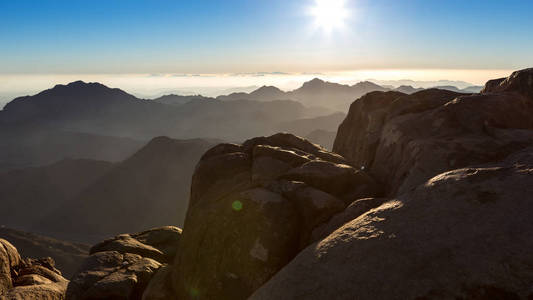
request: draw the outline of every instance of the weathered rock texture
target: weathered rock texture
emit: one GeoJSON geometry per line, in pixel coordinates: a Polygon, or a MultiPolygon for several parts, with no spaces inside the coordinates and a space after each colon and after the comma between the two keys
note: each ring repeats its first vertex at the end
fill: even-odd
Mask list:
{"type": "Polygon", "coordinates": [[[432,178],[413,191],[402,195],[387,202],[346,223],[324,239],[308,247],[250,298],[253,299],[525,299],[533,297],[532,283],[533,279],[533,197],[533,148],[529,148],[500,162],[449,171],[432,178]]]}
{"type": "Polygon", "coordinates": [[[65,292],[68,282],[54,266],[54,262],[51,258],[35,259],[26,258],[22,259],[16,248],[6,240],[0,238],[0,299],[4,300],[34,299],[53,300],[65,298],[65,292]]]}
{"type": "Polygon", "coordinates": [[[73,278],[69,285],[66,293],[68,299],[171,299],[172,293],[168,271],[167,264],[174,259],[180,242],[181,230],[176,227],[166,226],[135,234],[123,234],[95,245],[91,249],[91,255],[85,261],[79,271],[73,278]]]}
{"type": "Polygon", "coordinates": [[[355,166],[365,168],[380,181],[388,185],[388,193],[392,196],[410,191],[434,176],[448,170],[497,160],[533,142],[533,82],[533,68],[513,73],[509,78],[489,82],[481,95],[464,95],[442,90],[427,90],[408,95],[395,92],[377,92],[371,93],[355,101],[351,106],[348,116],[340,126],[334,145],[333,150],[347,158],[355,166]]]}
{"type": "Polygon", "coordinates": [[[252,295],[250,299],[533,299],[533,197],[533,68],[513,73],[509,78],[489,82],[481,95],[459,96],[452,92],[427,90],[409,96],[392,93],[371,93],[354,102],[346,119],[340,127],[334,149],[344,155],[354,165],[363,166],[389,188],[389,197],[362,199],[354,202],[345,210],[313,230],[312,237],[316,242],[310,245],[270,280],[252,295]]]}
{"type": "Polygon", "coordinates": [[[84,259],[88,256],[90,247],[88,245],[64,241],[36,234],[8,228],[0,226],[0,238],[7,240],[17,248],[22,257],[51,257],[55,262],[56,268],[61,270],[63,276],[68,279],[77,271],[84,259]]]}
{"type": "Polygon", "coordinates": [[[179,299],[245,299],[294,257],[298,252],[312,241],[311,234],[314,228],[342,210],[356,199],[379,195],[380,189],[373,179],[364,172],[346,165],[344,158],[298,137],[288,134],[277,134],[272,136],[251,139],[241,145],[221,144],[205,153],[198,165],[193,176],[190,202],[179,253],[174,264],[174,287],[179,299]]]}

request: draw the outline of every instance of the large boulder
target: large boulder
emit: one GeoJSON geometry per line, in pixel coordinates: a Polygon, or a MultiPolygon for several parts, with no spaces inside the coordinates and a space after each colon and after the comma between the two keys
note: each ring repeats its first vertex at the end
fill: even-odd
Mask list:
{"type": "Polygon", "coordinates": [[[221,144],[206,152],[199,163],[193,176],[190,202],[179,252],[174,263],[174,288],[179,299],[245,299],[292,259],[302,249],[312,242],[311,235],[314,228],[325,222],[357,198],[376,196],[381,192],[378,184],[364,172],[347,165],[344,158],[294,135],[280,133],[272,136],[251,139],[241,145],[221,144]]]}
{"type": "Polygon", "coordinates": [[[21,258],[16,248],[10,243],[4,239],[0,239],[0,295],[5,292],[12,288],[12,270],[21,263],[21,258]]]}
{"type": "MultiPolygon", "coordinates": [[[[158,299],[155,297],[143,295],[148,286],[155,286],[151,282],[152,276],[159,282],[162,275],[154,276],[160,273],[159,270],[173,260],[178,250],[181,234],[181,228],[166,226],[134,234],[123,234],[104,241],[92,247],[90,252],[90,256],[86,259],[78,272],[67,287],[67,299],[158,299]]],[[[157,292],[171,294],[167,289],[157,292]]],[[[152,287],[150,294],[154,293],[152,287]]]]}
{"type": "Polygon", "coordinates": [[[533,99],[533,68],[528,68],[530,69],[526,69],[514,72],[508,78],[504,78],[492,80],[487,83],[485,87],[482,91],[483,94],[508,92],[506,93],[515,93],[520,94],[533,99]]]}
{"type": "Polygon", "coordinates": [[[13,229],[0,226],[0,237],[10,241],[18,250],[21,255],[28,257],[52,257],[57,267],[61,272],[65,278],[71,278],[80,266],[83,261],[87,256],[89,252],[89,246],[84,244],[65,241],[33,233],[13,229]]]}
{"type": "Polygon", "coordinates": [[[356,218],[348,221],[343,214],[331,220],[331,226],[340,226],[331,234],[306,248],[284,268],[252,295],[250,299],[533,299],[533,197],[533,146],[511,155],[502,161],[452,170],[438,175],[428,180],[412,191],[391,199],[359,216],[361,203],[354,204],[352,215],[356,218]]]}
{"type": "Polygon", "coordinates": [[[483,94],[471,95],[464,95],[442,90],[427,90],[408,95],[400,95],[393,93],[374,92],[357,100],[352,104],[349,114],[339,128],[333,150],[347,158],[353,166],[366,168],[378,180],[388,185],[388,195],[393,196],[408,192],[430,178],[447,170],[493,161],[529,145],[533,140],[533,99],[532,95],[533,87],[529,82],[533,72],[529,69],[516,72],[509,78],[488,84],[483,94]]]}
{"type": "Polygon", "coordinates": [[[5,300],[33,299],[54,300],[64,299],[66,289],[68,282],[55,267],[55,263],[51,258],[35,259],[26,258],[22,259],[16,248],[10,243],[4,239],[0,239],[0,299],[5,300]]]}

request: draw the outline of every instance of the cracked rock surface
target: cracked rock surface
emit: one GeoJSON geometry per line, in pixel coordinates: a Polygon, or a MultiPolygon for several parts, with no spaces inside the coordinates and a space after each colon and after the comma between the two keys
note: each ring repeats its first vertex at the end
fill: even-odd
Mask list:
{"type": "Polygon", "coordinates": [[[245,299],[290,261],[297,253],[312,241],[311,235],[314,228],[328,220],[356,199],[377,196],[381,193],[380,187],[369,175],[346,164],[344,158],[294,135],[281,133],[272,136],[250,139],[241,145],[231,144],[221,144],[207,151],[200,161],[193,176],[190,202],[179,252],[174,263],[174,288],[179,299],[245,299]]]}

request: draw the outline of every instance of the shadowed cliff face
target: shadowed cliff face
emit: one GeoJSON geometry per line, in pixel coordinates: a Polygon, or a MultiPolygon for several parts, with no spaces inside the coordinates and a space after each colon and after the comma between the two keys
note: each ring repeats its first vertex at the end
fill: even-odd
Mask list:
{"type": "Polygon", "coordinates": [[[533,204],[531,200],[533,176],[533,122],[530,116],[533,112],[532,85],[528,84],[533,71],[528,69],[513,73],[509,78],[489,82],[482,94],[467,96],[436,90],[422,91],[409,96],[395,93],[371,93],[354,102],[346,119],[340,127],[334,147],[353,164],[363,166],[388,187],[390,198],[378,200],[364,199],[356,201],[316,230],[322,238],[302,251],[286,266],[252,295],[250,299],[328,299],[333,298],[358,299],[525,299],[533,295],[531,290],[533,254],[529,250],[533,245],[533,204]]]}
{"type": "Polygon", "coordinates": [[[278,134],[271,136],[251,139],[241,145],[223,144],[216,146],[203,155],[194,173],[191,188],[191,198],[179,251],[174,264],[174,284],[179,299],[193,299],[198,292],[202,299],[244,299],[265,282],[288,262],[304,247],[311,243],[313,229],[336,213],[341,211],[354,199],[379,195],[380,188],[368,174],[344,164],[343,158],[303,139],[289,134],[278,134]]]}
{"type": "Polygon", "coordinates": [[[407,192],[432,177],[447,170],[496,160],[530,144],[533,140],[533,120],[530,116],[533,112],[533,97],[531,93],[533,86],[529,82],[533,72],[531,68],[513,73],[509,78],[489,82],[481,95],[463,95],[452,92],[439,90],[427,90],[408,95],[389,93],[371,93],[353,102],[347,117],[339,127],[333,150],[345,156],[353,165],[366,167],[379,180],[388,184],[390,195],[407,192]]]}

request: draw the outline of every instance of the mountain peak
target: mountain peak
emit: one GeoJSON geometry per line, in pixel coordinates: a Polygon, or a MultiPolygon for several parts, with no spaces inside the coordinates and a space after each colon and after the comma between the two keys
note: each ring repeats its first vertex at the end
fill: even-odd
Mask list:
{"type": "Polygon", "coordinates": [[[313,79],[303,84],[305,85],[306,83],[309,84],[321,84],[325,83],[325,81],[321,79],[317,78],[313,78],[313,79]]]}
{"type": "Polygon", "coordinates": [[[95,88],[113,90],[113,89],[106,86],[100,83],[96,82],[85,82],[81,80],[76,80],[78,81],[74,81],[67,84],[59,84],[55,85],[52,89],[46,90],[49,91],[61,89],[74,89],[91,88],[95,88]]]}
{"type": "Polygon", "coordinates": [[[303,83],[302,87],[299,88],[301,89],[311,89],[323,87],[327,82],[318,78],[315,78],[311,80],[303,83]]]}
{"type": "Polygon", "coordinates": [[[274,86],[270,86],[264,85],[263,86],[252,92],[252,93],[256,93],[261,91],[262,92],[283,92],[280,89],[274,86]]]}
{"type": "Polygon", "coordinates": [[[509,77],[491,80],[486,83],[485,87],[481,93],[506,92],[512,92],[521,94],[527,97],[533,98],[533,68],[525,69],[513,72],[509,77]]]}
{"type": "Polygon", "coordinates": [[[81,86],[89,84],[81,80],[78,80],[67,84],[67,86],[81,86]]]}

